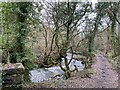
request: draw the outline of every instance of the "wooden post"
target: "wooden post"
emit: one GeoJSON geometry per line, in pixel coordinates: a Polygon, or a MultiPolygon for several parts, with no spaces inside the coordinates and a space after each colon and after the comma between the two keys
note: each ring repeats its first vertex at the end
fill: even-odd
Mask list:
{"type": "Polygon", "coordinates": [[[17,63],[13,64],[9,63],[11,64],[4,64],[2,67],[2,90],[22,90],[22,82],[24,69],[23,65],[21,63],[17,63]]]}

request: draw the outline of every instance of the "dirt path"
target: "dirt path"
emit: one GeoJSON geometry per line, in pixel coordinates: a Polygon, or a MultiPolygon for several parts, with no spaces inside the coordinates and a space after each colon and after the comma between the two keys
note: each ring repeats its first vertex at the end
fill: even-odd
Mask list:
{"type": "Polygon", "coordinates": [[[81,73],[77,75],[71,77],[70,79],[66,80],[59,80],[55,81],[53,80],[52,82],[52,80],[48,82],[48,81],[39,85],[36,85],[40,87],[55,88],[117,88],[118,86],[118,75],[114,68],[113,67],[105,57],[101,55],[98,55],[96,58],[97,61],[96,62],[92,67],[95,72],[96,70],[96,74],[94,74],[90,77],[92,78],[80,78],[81,73]]]}
{"type": "Polygon", "coordinates": [[[93,70],[94,68],[96,72],[96,74],[95,74],[90,78],[85,78],[81,80],[77,79],[77,78],[72,81],[73,83],[70,85],[76,88],[117,88],[118,86],[118,75],[116,71],[115,71],[113,67],[104,56],[100,55],[96,57],[96,61],[97,60],[95,65],[92,66],[93,70]]]}
{"type": "Polygon", "coordinates": [[[101,56],[97,56],[97,61],[96,65],[93,66],[93,68],[95,68],[97,72],[97,74],[93,76],[93,78],[97,84],[96,83],[96,87],[112,88],[114,88],[118,86],[118,75],[114,68],[113,67],[108,61],[105,57],[101,56]]]}

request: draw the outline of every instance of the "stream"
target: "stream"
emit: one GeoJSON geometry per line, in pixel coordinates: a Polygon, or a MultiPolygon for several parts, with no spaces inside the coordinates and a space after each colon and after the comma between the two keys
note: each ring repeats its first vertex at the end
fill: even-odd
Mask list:
{"type": "MultiPolygon", "coordinates": [[[[52,66],[54,67],[46,68],[41,68],[33,70],[30,71],[30,78],[31,82],[39,82],[52,79],[52,78],[57,79],[59,79],[63,77],[64,73],[64,70],[63,72],[59,66],[52,66]]],[[[69,65],[71,70],[75,69],[74,68],[74,66],[75,64],[80,72],[81,69],[82,71],[84,67],[83,63],[82,65],[80,60],[78,61],[74,59],[72,59],[71,63],[69,65]]],[[[69,53],[67,53],[67,56],[68,62],[71,58],[71,54],[69,53]]],[[[62,66],[65,67],[64,62],[64,58],[62,61],[62,66]]]]}

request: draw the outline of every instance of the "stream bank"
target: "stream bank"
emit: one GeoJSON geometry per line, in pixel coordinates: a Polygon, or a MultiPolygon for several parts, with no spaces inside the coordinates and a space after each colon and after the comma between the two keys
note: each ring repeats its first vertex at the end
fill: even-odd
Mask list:
{"type": "Polygon", "coordinates": [[[115,70],[115,68],[111,65],[113,64],[109,63],[108,59],[105,57],[101,55],[97,56],[96,57],[96,63],[93,65],[92,66],[93,75],[89,78],[81,78],[80,75],[81,77],[81,72],[75,73],[67,80],[54,80],[46,81],[39,83],[31,83],[30,85],[24,86],[27,88],[33,88],[33,90],[36,88],[118,88],[118,74],[115,70]]]}
{"type": "MultiPolygon", "coordinates": [[[[30,71],[30,76],[31,82],[34,82],[35,83],[44,81],[54,79],[63,79],[64,77],[64,70],[63,72],[59,66],[52,66],[54,67],[45,68],[41,68],[33,70],[30,71]]],[[[71,63],[69,65],[70,69],[73,70],[74,70],[75,67],[73,66],[76,65],[79,71],[83,70],[84,66],[81,62],[79,59],[79,61],[74,59],[72,59],[71,63]]],[[[68,62],[71,58],[71,54],[69,53],[67,53],[67,56],[68,62]]],[[[63,67],[65,67],[64,60],[63,58],[62,62],[61,62],[63,67]]],[[[74,57],[76,57],[75,54],[74,57]]]]}

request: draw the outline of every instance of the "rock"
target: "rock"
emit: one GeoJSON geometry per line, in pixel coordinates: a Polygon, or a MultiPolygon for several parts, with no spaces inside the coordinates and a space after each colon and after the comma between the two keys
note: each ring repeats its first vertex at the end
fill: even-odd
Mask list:
{"type": "Polygon", "coordinates": [[[24,70],[24,66],[20,63],[13,64],[9,63],[11,64],[4,64],[2,67],[2,71],[4,74],[5,75],[19,74],[22,74],[24,70]]]}
{"type": "Polygon", "coordinates": [[[23,67],[22,63],[17,63],[13,64],[9,63],[11,64],[3,64],[2,66],[2,70],[1,68],[2,72],[2,79],[3,83],[2,81],[2,88],[3,86],[4,90],[7,90],[12,87],[15,88],[16,87],[20,88],[22,84],[21,85],[24,71],[24,65],[23,67]]]}

